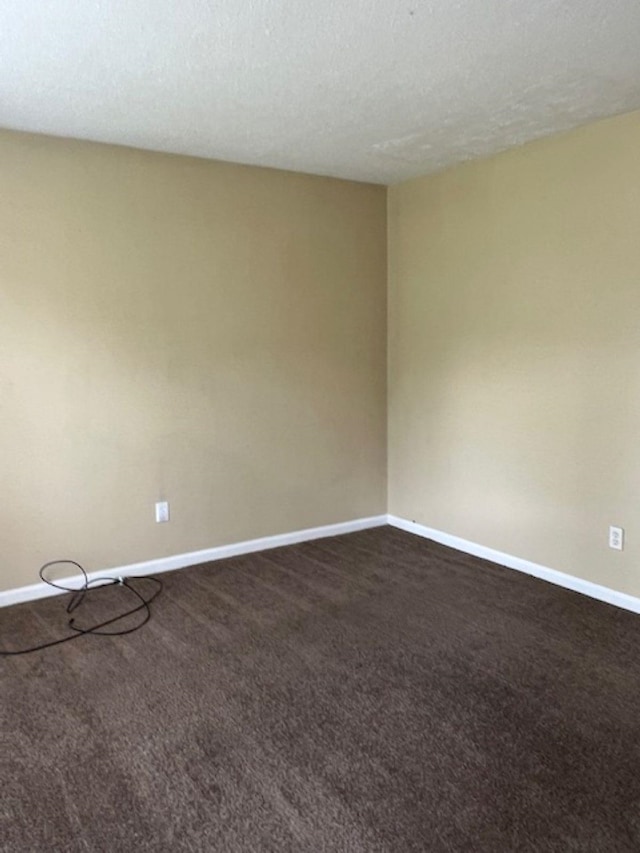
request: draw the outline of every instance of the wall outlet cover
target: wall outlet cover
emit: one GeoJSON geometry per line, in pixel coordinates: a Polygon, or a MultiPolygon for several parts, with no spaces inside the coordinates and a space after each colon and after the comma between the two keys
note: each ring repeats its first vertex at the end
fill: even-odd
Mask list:
{"type": "Polygon", "coordinates": [[[623,550],[624,546],[624,529],[620,527],[610,526],[609,529],[609,547],[616,550],[623,550]]]}
{"type": "Polygon", "coordinates": [[[157,523],[162,523],[170,521],[169,503],[166,501],[162,501],[160,502],[156,502],[155,507],[155,519],[157,523]]]}

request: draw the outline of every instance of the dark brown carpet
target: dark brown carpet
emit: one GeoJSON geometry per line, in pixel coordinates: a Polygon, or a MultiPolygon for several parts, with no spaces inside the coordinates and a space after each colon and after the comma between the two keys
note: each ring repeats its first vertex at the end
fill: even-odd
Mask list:
{"type": "MultiPolygon", "coordinates": [[[[88,638],[32,656],[1,660],[0,850],[13,851],[411,851],[640,851],[640,618],[387,527],[232,559],[165,575],[165,591],[154,607],[153,621],[138,633],[115,639],[88,638]]],[[[64,613],[61,598],[0,610],[4,646],[58,635],[64,613]]]]}

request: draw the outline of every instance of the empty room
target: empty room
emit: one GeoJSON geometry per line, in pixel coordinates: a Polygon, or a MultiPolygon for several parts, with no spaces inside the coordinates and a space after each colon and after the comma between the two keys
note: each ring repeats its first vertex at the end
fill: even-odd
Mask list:
{"type": "Polygon", "coordinates": [[[0,5],[0,482],[0,853],[179,851],[357,853],[640,850],[640,305],[640,4],[636,1],[361,0],[351,3],[274,0],[104,0],[3,1],[0,5]]]}

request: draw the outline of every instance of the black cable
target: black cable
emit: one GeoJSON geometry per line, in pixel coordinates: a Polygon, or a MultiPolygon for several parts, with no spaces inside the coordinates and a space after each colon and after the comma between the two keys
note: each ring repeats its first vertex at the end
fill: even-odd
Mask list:
{"type": "Polygon", "coordinates": [[[151,618],[151,604],[160,593],[164,585],[159,579],[151,575],[139,576],[134,580],[149,581],[155,583],[155,590],[147,597],[143,595],[133,586],[130,578],[97,577],[90,580],[84,568],[78,563],[72,560],[55,560],[44,564],[39,571],[40,578],[45,583],[71,595],[66,607],[66,613],[70,614],[78,610],[89,594],[114,585],[121,586],[133,594],[138,601],[136,605],[112,618],[86,628],[75,625],[75,616],[68,619],[67,626],[73,633],[55,640],[33,646],[15,650],[0,650],[0,656],[12,656],[26,654],[59,645],[88,635],[105,636],[121,636],[135,632],[145,625],[151,618]],[[49,567],[62,564],[73,565],[80,571],[83,581],[81,587],[68,587],[47,578],[44,574],[49,567]],[[112,631],[101,630],[136,613],[141,613],[141,620],[131,627],[112,631]]]}

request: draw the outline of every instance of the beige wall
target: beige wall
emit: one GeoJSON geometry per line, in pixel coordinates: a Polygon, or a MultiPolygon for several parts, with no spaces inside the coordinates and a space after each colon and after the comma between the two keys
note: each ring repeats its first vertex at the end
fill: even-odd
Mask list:
{"type": "MultiPolygon", "coordinates": [[[[4,488],[0,532],[0,590],[31,583],[42,561],[68,555],[96,569],[385,512],[385,190],[381,187],[0,131],[0,477],[4,488]],[[167,526],[153,523],[153,502],[169,499],[173,518],[167,526]]],[[[639,596],[640,532],[636,519],[640,477],[640,114],[636,112],[390,189],[388,200],[389,290],[389,512],[639,596]],[[617,554],[605,545],[609,523],[627,528],[626,551],[617,554]]]]}
{"type": "Polygon", "coordinates": [[[386,510],[385,326],[386,322],[385,191],[382,187],[5,132],[0,133],[0,479],[2,486],[0,545],[0,589],[32,583],[41,562],[68,555],[95,569],[380,513],[386,510]],[[164,526],[153,523],[153,503],[160,498],[171,501],[172,521],[164,526]]]}
{"type": "Polygon", "coordinates": [[[640,112],[606,121],[435,176],[409,182],[389,190],[389,511],[404,518],[640,596],[640,112]],[[609,523],[627,528],[627,549],[619,554],[606,547],[609,523]]]}

